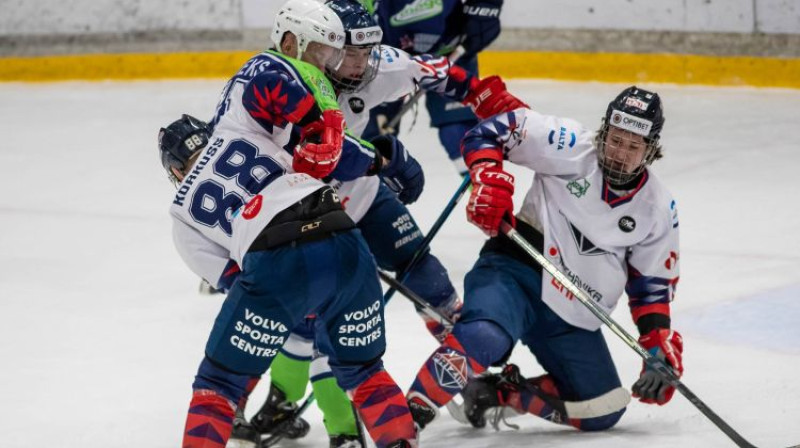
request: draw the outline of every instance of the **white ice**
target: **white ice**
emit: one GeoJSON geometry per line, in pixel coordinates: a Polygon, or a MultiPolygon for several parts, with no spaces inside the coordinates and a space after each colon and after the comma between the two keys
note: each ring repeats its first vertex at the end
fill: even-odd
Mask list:
{"type": "MultiPolygon", "coordinates": [[[[0,428],[0,447],[176,447],[180,444],[191,383],[221,297],[197,295],[197,279],[185,268],[172,246],[167,211],[174,191],[158,161],[156,131],[185,112],[208,118],[224,80],[199,81],[26,84],[0,84],[0,428]]],[[[800,90],[686,87],[648,84],[662,94],[667,118],[663,139],[666,156],[653,167],[677,198],[680,216],[682,277],[673,307],[673,324],[685,336],[685,384],[734,428],[758,447],[783,447],[800,443],[800,191],[796,175],[800,162],[800,90]]],[[[581,433],[527,416],[514,420],[522,429],[475,430],[457,423],[446,412],[421,435],[425,447],[710,447],[734,445],[690,403],[678,394],[663,408],[634,402],[615,429],[602,433],[581,433]]],[[[594,128],[609,102],[625,85],[536,81],[513,81],[509,87],[543,113],[573,117],[594,128]]],[[[412,133],[404,131],[403,140],[426,169],[427,189],[412,211],[423,229],[429,228],[460,182],[421,109],[412,133]]],[[[407,301],[398,296],[388,305],[387,369],[405,389],[434,345],[407,301]]],[[[443,260],[459,290],[484,238],[466,221],[462,203],[433,242],[433,251],[443,260]]],[[[638,356],[608,331],[604,331],[625,386],[630,387],[641,369],[638,356]]],[[[307,438],[284,446],[328,446],[319,411],[313,407],[306,416],[314,427],[307,438]]],[[[523,346],[512,356],[529,376],[542,373],[523,346]]],[[[635,334],[624,300],[612,316],[635,334]]],[[[530,176],[518,169],[517,200],[521,200],[530,176]]],[[[251,401],[262,401],[266,388],[262,384],[251,401]]]]}

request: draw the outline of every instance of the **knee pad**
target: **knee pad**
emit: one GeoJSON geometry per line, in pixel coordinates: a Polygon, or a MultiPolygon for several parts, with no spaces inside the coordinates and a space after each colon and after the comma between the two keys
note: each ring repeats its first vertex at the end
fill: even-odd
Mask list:
{"type": "Polygon", "coordinates": [[[581,419],[576,427],[582,431],[600,431],[609,429],[615,425],[620,420],[626,409],[624,408],[620,410],[604,416],[591,418],[581,419]]]}
{"type": "Polygon", "coordinates": [[[478,320],[463,323],[459,322],[455,326],[452,333],[461,344],[468,355],[483,366],[488,366],[503,358],[510,350],[513,346],[513,342],[510,336],[494,322],[486,320],[478,320]]]}

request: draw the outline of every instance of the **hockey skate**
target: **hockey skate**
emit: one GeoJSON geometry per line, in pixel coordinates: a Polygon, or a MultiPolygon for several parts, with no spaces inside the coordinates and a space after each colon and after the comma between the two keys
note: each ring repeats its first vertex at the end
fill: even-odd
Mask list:
{"type": "Polygon", "coordinates": [[[366,444],[362,435],[353,435],[342,434],[338,435],[334,435],[330,436],[330,448],[366,448],[366,444]]]}
{"type": "Polygon", "coordinates": [[[256,429],[246,420],[241,409],[237,409],[233,422],[231,435],[226,445],[226,448],[258,448],[260,444],[260,435],[256,429]]]}
{"type": "Polygon", "coordinates": [[[501,373],[481,376],[469,381],[467,385],[462,392],[464,414],[472,426],[476,428],[482,428],[486,426],[486,421],[487,414],[492,420],[492,426],[497,429],[501,418],[507,426],[514,427],[505,421],[506,417],[521,415],[512,408],[506,406],[510,393],[518,392],[523,379],[517,366],[510,363],[504,367],[501,373]]]}
{"type": "Polygon", "coordinates": [[[417,427],[417,430],[420,431],[433,421],[438,415],[438,408],[432,404],[428,398],[423,396],[413,391],[408,398],[408,406],[414,422],[417,427]]]}
{"type": "MultiPolygon", "coordinates": [[[[256,430],[263,435],[270,435],[270,439],[278,440],[283,438],[292,439],[302,438],[308,434],[310,427],[308,423],[297,415],[298,408],[296,404],[291,402],[286,401],[285,393],[271,384],[269,394],[264,404],[255,416],[251,419],[251,423],[256,430]]],[[[264,446],[267,439],[260,444],[264,446]]]]}

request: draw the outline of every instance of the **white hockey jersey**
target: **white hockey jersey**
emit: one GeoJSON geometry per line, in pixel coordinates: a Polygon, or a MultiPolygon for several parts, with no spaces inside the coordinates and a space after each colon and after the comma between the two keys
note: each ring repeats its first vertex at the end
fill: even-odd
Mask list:
{"type": "MultiPolygon", "coordinates": [[[[385,102],[393,102],[415,92],[418,86],[426,90],[443,93],[447,84],[449,63],[443,58],[436,58],[429,62],[413,58],[404,51],[388,46],[381,46],[381,58],[376,77],[362,89],[353,93],[341,93],[338,97],[338,103],[345,116],[348,129],[358,136],[362,135],[369,121],[370,110],[385,102]]],[[[376,196],[380,180],[375,176],[359,178],[348,182],[335,181],[330,184],[336,188],[349,216],[356,222],[363,218],[376,196]]]]}
{"type": "MultiPolygon", "coordinates": [[[[336,107],[332,88],[321,72],[305,64],[268,52],[253,56],[225,86],[213,123],[213,132],[208,145],[180,186],[170,209],[173,220],[173,238],[179,253],[192,271],[216,286],[230,258],[240,264],[251,243],[274,216],[304,197],[323,187],[324,183],[307,175],[293,172],[291,153],[285,149],[297,143],[300,135],[293,122],[327,99],[332,107],[336,107]]],[[[337,170],[345,179],[364,175],[375,154],[364,150],[355,139],[347,138],[337,170]]]]}
{"type": "MultiPolygon", "coordinates": [[[[676,205],[670,194],[651,172],[646,170],[636,189],[620,193],[609,189],[598,166],[593,132],[585,129],[577,121],[542,114],[528,109],[520,109],[485,121],[471,131],[465,140],[466,152],[486,150],[501,145],[507,160],[535,171],[533,182],[517,216],[542,232],[544,239],[543,254],[605,311],[611,313],[624,291],[629,297],[629,304],[635,316],[638,307],[662,304],[666,308],[672,299],[679,276],[678,223],[676,205]]],[[[562,285],[545,271],[542,280],[542,300],[568,323],[589,330],[597,330],[602,323],[562,285]]]]}

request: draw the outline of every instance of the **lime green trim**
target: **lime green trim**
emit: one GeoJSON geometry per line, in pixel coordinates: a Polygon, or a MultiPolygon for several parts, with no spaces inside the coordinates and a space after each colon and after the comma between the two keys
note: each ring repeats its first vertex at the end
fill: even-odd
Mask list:
{"type": "Polygon", "coordinates": [[[329,435],[338,435],[343,434],[354,435],[358,434],[358,431],[351,403],[345,392],[339,388],[334,378],[330,377],[312,382],[313,391],[317,401],[318,406],[323,413],[325,427],[329,435]]]}
{"type": "MultiPolygon", "coordinates": [[[[659,82],[685,84],[800,88],[800,58],[724,57],[670,54],[587,53],[518,51],[514,52],[492,51],[480,53],[481,75],[499,74],[507,78],[542,78],[583,81],[626,82],[659,82]]],[[[240,68],[242,64],[252,56],[253,52],[233,51],[223,52],[146,54],[119,54],[0,58],[0,81],[23,81],[28,82],[78,80],[118,80],[196,78],[228,78],[240,68]]]]}
{"type": "Polygon", "coordinates": [[[284,353],[279,353],[273,361],[270,367],[270,378],[272,383],[286,395],[286,400],[290,402],[299,402],[305,395],[306,387],[309,381],[309,372],[310,360],[298,360],[287,357],[284,353]]]}

